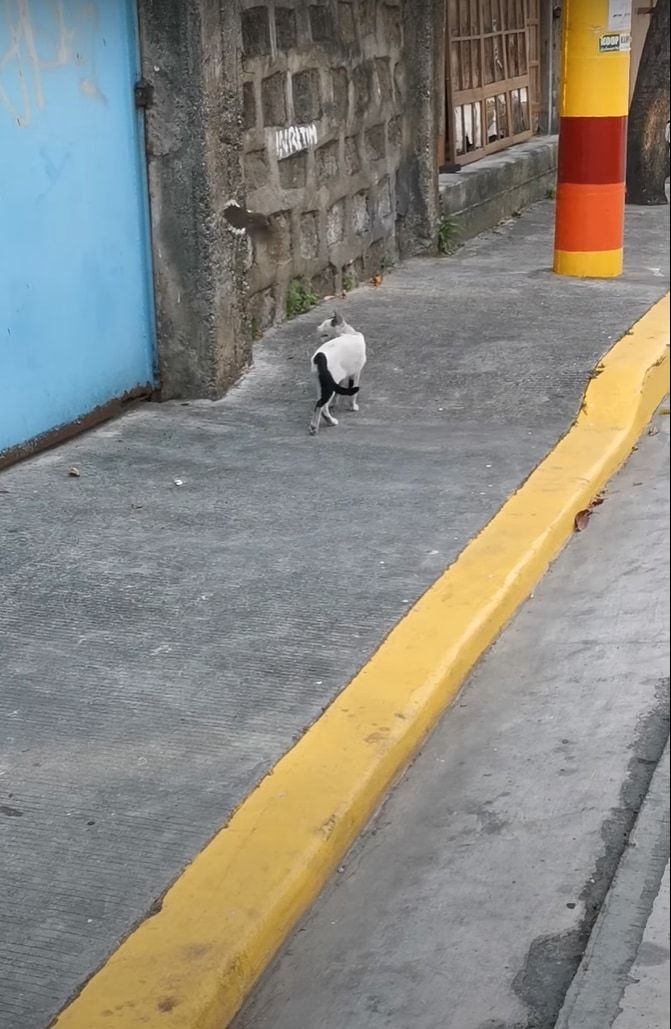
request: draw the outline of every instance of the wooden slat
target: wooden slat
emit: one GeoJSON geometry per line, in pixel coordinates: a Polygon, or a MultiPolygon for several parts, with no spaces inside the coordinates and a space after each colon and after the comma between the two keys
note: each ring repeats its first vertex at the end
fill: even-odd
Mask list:
{"type": "Polygon", "coordinates": [[[448,0],[447,12],[446,69],[446,94],[447,98],[446,129],[447,134],[446,159],[449,163],[464,164],[528,138],[537,130],[540,105],[540,62],[539,58],[540,0],[448,0]],[[511,93],[521,89],[527,90],[529,127],[520,132],[515,130],[511,93]],[[497,136],[504,121],[500,117],[502,103],[496,97],[504,97],[505,137],[488,142],[487,99],[494,98],[497,136]],[[470,129],[470,149],[465,153],[457,153],[458,139],[466,146],[465,128],[470,129]],[[473,147],[477,138],[476,121],[479,117],[482,137],[482,146],[473,147]],[[458,136],[456,130],[457,120],[460,127],[458,136]]]}
{"type": "Polygon", "coordinates": [[[541,82],[541,67],[540,58],[541,50],[540,27],[540,0],[526,0],[527,41],[530,99],[530,110],[531,128],[534,133],[538,132],[540,123],[540,112],[542,95],[541,82]]]}

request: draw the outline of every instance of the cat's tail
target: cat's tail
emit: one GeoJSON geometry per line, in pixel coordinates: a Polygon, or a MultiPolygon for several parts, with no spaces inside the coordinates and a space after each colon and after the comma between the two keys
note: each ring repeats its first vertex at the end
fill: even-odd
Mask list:
{"type": "Polygon", "coordinates": [[[334,393],[345,396],[355,396],[359,391],[359,386],[344,387],[336,383],[328,368],[327,359],[323,352],[318,352],[314,358],[314,363],[316,367],[322,394],[330,396],[334,393]]]}

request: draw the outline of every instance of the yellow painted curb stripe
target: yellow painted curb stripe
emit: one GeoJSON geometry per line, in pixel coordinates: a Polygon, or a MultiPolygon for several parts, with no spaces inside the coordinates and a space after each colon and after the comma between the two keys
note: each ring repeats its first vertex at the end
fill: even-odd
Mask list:
{"type": "Polygon", "coordinates": [[[621,275],[623,268],[623,248],[605,251],[571,251],[555,250],[553,270],[559,275],[587,278],[591,277],[600,278],[612,278],[621,275]]]}
{"type": "Polygon", "coordinates": [[[613,348],[587,390],[583,408],[574,426],[521,488],[400,623],[357,677],[235,813],[228,827],[220,832],[167,892],[160,912],[143,923],[121,946],[57,1020],[58,1029],[160,1029],[224,1029],[300,915],[304,913],[385,794],[457,692],[467,673],[527,596],[572,533],[575,514],[586,506],[623,462],[669,386],[668,294],[613,348]]]}

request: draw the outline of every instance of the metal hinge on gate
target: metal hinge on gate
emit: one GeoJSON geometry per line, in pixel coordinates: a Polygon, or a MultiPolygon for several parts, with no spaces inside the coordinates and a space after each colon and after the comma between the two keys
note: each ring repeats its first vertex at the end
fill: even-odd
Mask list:
{"type": "Polygon", "coordinates": [[[146,80],[142,78],[134,85],[134,100],[136,108],[145,110],[152,106],[153,98],[153,86],[146,80]]]}

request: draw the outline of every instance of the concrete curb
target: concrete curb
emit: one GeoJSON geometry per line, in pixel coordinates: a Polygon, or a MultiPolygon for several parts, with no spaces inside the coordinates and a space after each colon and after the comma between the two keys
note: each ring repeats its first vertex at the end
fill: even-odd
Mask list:
{"type": "Polygon", "coordinates": [[[669,854],[669,745],[668,741],[638,815],[627,846],[591,934],[586,951],[568,991],[554,1029],[605,1029],[612,1026],[620,1011],[620,1004],[629,980],[629,973],[645,931],[665,870],[669,854]]]}
{"type": "Polygon", "coordinates": [[[457,173],[440,174],[439,178],[440,210],[442,215],[452,220],[458,233],[457,242],[464,242],[492,228],[534,203],[547,198],[548,192],[556,183],[558,136],[547,136],[538,138],[465,166],[457,173]]]}
{"type": "Polygon", "coordinates": [[[460,688],[466,675],[528,595],[572,534],[576,513],[586,508],[625,459],[669,387],[668,293],[615,345],[591,379],[577,422],[496,516],[390,634],[375,655],[295,747],[287,753],[165,895],[162,906],[130,935],[55,1021],[59,1029],[89,1029],[142,1026],[169,1029],[223,1029],[235,1015],[252,986],[302,914],[306,911],[388,790],[460,688]]]}

